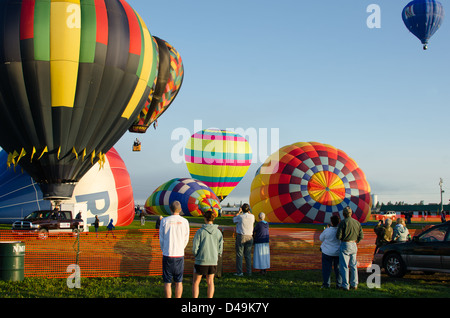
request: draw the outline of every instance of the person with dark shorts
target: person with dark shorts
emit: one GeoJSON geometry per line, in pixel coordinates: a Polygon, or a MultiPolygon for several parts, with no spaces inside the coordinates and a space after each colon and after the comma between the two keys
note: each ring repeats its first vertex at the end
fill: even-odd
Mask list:
{"type": "Polygon", "coordinates": [[[173,280],[173,282],[177,283],[181,283],[183,279],[184,265],[184,258],[182,257],[174,257],[164,256],[163,254],[163,282],[166,284],[171,284],[173,280]]]}
{"type": "Polygon", "coordinates": [[[181,205],[179,201],[173,201],[170,207],[172,215],[162,219],[160,226],[159,233],[160,245],[163,255],[163,277],[165,296],[167,298],[172,298],[172,280],[175,284],[175,298],[181,298],[183,289],[182,280],[183,282],[184,260],[184,251],[188,243],[190,230],[188,221],[184,218],[180,216],[181,209],[181,205]]]}
{"type": "Polygon", "coordinates": [[[207,288],[207,298],[212,298],[215,292],[214,281],[214,277],[216,273],[219,255],[221,255],[223,250],[223,237],[222,232],[218,229],[218,225],[212,224],[216,216],[212,210],[204,211],[204,219],[205,223],[196,233],[193,240],[193,255],[195,256],[195,260],[193,276],[192,293],[192,298],[198,298],[199,294],[199,285],[203,276],[206,276],[207,288]]]}

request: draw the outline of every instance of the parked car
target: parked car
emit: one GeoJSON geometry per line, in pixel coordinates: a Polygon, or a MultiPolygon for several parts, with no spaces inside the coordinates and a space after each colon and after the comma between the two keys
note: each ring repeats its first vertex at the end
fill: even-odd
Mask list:
{"type": "Polygon", "coordinates": [[[447,222],[431,227],[418,235],[413,237],[411,241],[400,243],[393,243],[385,245],[379,248],[374,255],[373,263],[378,265],[385,270],[388,275],[392,277],[403,277],[409,271],[439,272],[450,273],[450,222],[447,222]]]}
{"type": "Polygon", "coordinates": [[[379,220],[383,220],[383,221],[388,218],[392,219],[394,222],[397,218],[397,213],[393,211],[388,211],[384,212],[379,213],[381,214],[376,215],[376,219],[379,220]]]}

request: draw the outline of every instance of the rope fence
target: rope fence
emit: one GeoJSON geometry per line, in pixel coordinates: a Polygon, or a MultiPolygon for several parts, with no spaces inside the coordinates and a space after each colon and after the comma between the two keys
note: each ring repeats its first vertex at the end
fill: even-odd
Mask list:
{"type": "MultiPolygon", "coordinates": [[[[24,277],[66,278],[71,274],[66,271],[71,264],[79,265],[81,277],[114,277],[137,276],[155,276],[162,275],[162,255],[159,243],[158,230],[116,230],[112,232],[88,232],[77,235],[71,234],[65,234],[51,235],[45,239],[40,238],[34,234],[14,234],[9,230],[0,230],[0,241],[20,241],[25,243],[24,270],[24,277]]],[[[290,270],[321,269],[320,234],[322,230],[310,229],[270,228],[271,271],[290,270]]],[[[235,272],[235,235],[234,228],[221,227],[224,238],[224,250],[222,260],[223,273],[235,272]]],[[[375,234],[372,229],[364,229],[364,239],[358,245],[358,267],[367,267],[371,265],[375,246],[375,234]]],[[[198,228],[191,227],[189,243],[185,251],[185,274],[192,274],[194,261],[192,250],[192,240],[198,228]]],[[[415,230],[410,230],[412,236],[415,230]]]]}

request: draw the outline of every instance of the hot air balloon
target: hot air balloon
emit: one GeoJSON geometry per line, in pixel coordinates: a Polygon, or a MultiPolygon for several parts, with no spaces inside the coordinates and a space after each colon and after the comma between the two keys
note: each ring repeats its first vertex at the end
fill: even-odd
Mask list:
{"type": "Polygon", "coordinates": [[[156,124],[156,120],[165,112],[172,103],[180,90],[184,76],[184,67],[179,53],[174,48],[174,47],[165,41],[155,36],[153,37],[158,49],[158,58],[159,60],[158,73],[154,90],[150,93],[143,109],[138,118],[129,129],[130,132],[139,133],[145,133],[151,124],[156,124]]]}
{"type": "MultiPolygon", "coordinates": [[[[101,169],[98,161],[80,180],[75,187],[72,197],[63,203],[70,204],[87,204],[86,224],[93,224],[96,214],[100,221],[100,225],[107,225],[110,218],[117,220],[116,226],[125,226],[131,224],[135,216],[133,192],[130,177],[125,164],[114,147],[106,153],[106,159],[101,169]]],[[[30,176],[19,168],[7,169],[7,155],[6,151],[0,151],[0,221],[6,223],[14,222],[37,210],[52,210],[51,201],[43,199],[43,195],[41,189],[30,176]]]]}
{"type": "Polygon", "coordinates": [[[256,173],[251,185],[250,204],[255,215],[265,212],[267,222],[280,223],[328,223],[332,214],[339,214],[342,219],[342,210],[348,206],[353,210],[353,217],[361,222],[365,222],[370,213],[372,204],[372,198],[370,194],[370,187],[363,172],[354,161],[344,152],[330,145],[314,142],[300,142],[281,148],[270,156],[256,173]]]}
{"type": "Polygon", "coordinates": [[[218,198],[210,188],[200,181],[189,178],[175,178],[158,187],[147,200],[145,204],[145,208],[148,213],[154,215],[171,215],[170,204],[175,200],[179,201],[181,204],[183,214],[187,216],[199,216],[208,210],[213,210],[218,217],[221,209],[221,206],[218,198]]]}
{"type": "Polygon", "coordinates": [[[444,18],[444,8],[440,2],[433,0],[414,0],[406,5],[402,12],[402,18],[405,25],[411,33],[412,33],[422,42],[424,51],[425,49],[426,51],[429,40],[440,27],[444,18]]]}
{"type": "Polygon", "coordinates": [[[156,76],[156,48],[153,44],[151,35],[141,17],[123,0],[50,1],[6,0],[0,2],[0,114],[0,146],[9,153],[8,164],[19,165],[40,185],[45,199],[56,200],[71,198],[76,183],[98,161],[103,162],[106,153],[128,129],[144,106],[156,76]]]}
{"type": "Polygon", "coordinates": [[[234,189],[245,175],[251,163],[252,157],[252,152],[249,142],[242,136],[234,132],[216,129],[206,129],[193,134],[186,144],[185,151],[185,158],[186,164],[192,178],[197,179],[203,182],[211,188],[221,201],[234,189]]]}

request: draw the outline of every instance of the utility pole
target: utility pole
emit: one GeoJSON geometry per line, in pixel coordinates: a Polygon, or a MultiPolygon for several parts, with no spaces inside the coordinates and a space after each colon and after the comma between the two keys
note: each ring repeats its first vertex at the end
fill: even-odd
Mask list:
{"type": "Polygon", "coordinates": [[[443,180],[444,179],[440,178],[439,187],[440,185],[440,215],[442,215],[443,209],[443,196],[444,190],[442,188],[443,184],[443,180]]]}

